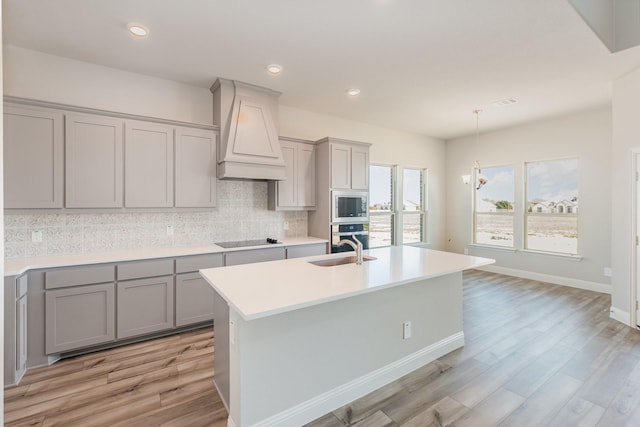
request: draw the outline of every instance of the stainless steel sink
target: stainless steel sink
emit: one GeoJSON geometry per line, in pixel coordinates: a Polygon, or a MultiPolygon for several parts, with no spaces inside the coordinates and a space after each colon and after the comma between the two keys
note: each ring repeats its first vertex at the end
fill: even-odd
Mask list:
{"type": "MultiPolygon", "coordinates": [[[[351,256],[347,256],[338,258],[325,259],[313,261],[307,261],[310,263],[319,266],[326,267],[342,265],[347,264],[355,264],[357,259],[355,255],[351,256]]],[[[363,260],[364,262],[373,260],[377,259],[376,257],[368,256],[364,255],[363,260]]]]}

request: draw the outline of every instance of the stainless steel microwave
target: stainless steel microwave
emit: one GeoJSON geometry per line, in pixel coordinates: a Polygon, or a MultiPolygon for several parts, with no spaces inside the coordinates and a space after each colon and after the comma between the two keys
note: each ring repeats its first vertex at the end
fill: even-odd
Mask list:
{"type": "Polygon", "coordinates": [[[369,215],[368,206],[368,192],[338,191],[332,191],[332,222],[336,223],[345,222],[368,222],[369,215]]]}

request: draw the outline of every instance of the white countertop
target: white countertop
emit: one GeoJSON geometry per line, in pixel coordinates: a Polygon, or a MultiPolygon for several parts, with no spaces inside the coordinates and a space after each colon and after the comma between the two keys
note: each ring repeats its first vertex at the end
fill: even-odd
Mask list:
{"type": "MultiPolygon", "coordinates": [[[[344,253],[201,270],[200,273],[227,302],[237,312],[246,320],[252,320],[391,287],[491,264],[496,261],[489,259],[408,246],[393,246],[368,250],[364,253],[378,259],[365,262],[361,265],[349,264],[330,267],[317,266],[307,262],[313,260],[345,257],[344,253]]],[[[345,255],[353,255],[352,251],[345,255]]]]}
{"type": "Polygon", "coordinates": [[[248,246],[236,248],[223,248],[214,244],[201,246],[185,246],[161,248],[155,248],[85,254],[64,255],[9,259],[4,261],[5,276],[13,276],[21,274],[28,270],[94,264],[131,261],[138,260],[218,253],[277,247],[303,245],[317,243],[326,243],[327,240],[314,237],[301,237],[281,240],[279,244],[268,244],[256,246],[248,246]]]}

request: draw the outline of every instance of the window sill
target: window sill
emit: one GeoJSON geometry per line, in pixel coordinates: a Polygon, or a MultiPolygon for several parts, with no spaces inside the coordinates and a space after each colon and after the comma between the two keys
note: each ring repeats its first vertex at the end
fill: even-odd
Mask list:
{"type": "Polygon", "coordinates": [[[496,246],[480,244],[472,243],[473,244],[468,244],[467,247],[469,247],[481,249],[485,249],[498,251],[509,252],[516,252],[518,251],[514,248],[508,247],[496,246]]]}
{"type": "Polygon", "coordinates": [[[578,255],[574,255],[557,253],[529,250],[511,248],[478,244],[468,244],[467,247],[472,248],[490,250],[502,252],[521,253],[529,255],[555,258],[572,261],[582,261],[582,256],[578,255]]]}
{"type": "Polygon", "coordinates": [[[581,261],[583,257],[579,255],[563,254],[559,253],[547,252],[531,250],[520,250],[519,252],[530,254],[535,256],[550,257],[557,258],[574,261],[581,261]]]}

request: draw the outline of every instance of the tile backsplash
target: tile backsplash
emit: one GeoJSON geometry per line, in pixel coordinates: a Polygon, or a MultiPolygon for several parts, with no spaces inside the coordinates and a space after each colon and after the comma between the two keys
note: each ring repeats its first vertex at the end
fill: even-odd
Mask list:
{"type": "Polygon", "coordinates": [[[5,209],[4,223],[5,227],[5,258],[74,254],[160,247],[199,245],[223,241],[257,239],[269,237],[281,238],[290,237],[303,237],[307,235],[307,212],[276,212],[267,210],[267,183],[260,181],[218,181],[218,207],[212,210],[197,212],[174,210],[159,212],[130,212],[121,210],[113,213],[65,213],[14,213],[5,209]],[[42,231],[42,243],[32,243],[32,231],[42,231]],[[167,226],[173,226],[173,236],[167,236],[167,226]],[[283,222],[288,220],[289,230],[283,230],[283,222]]]}

